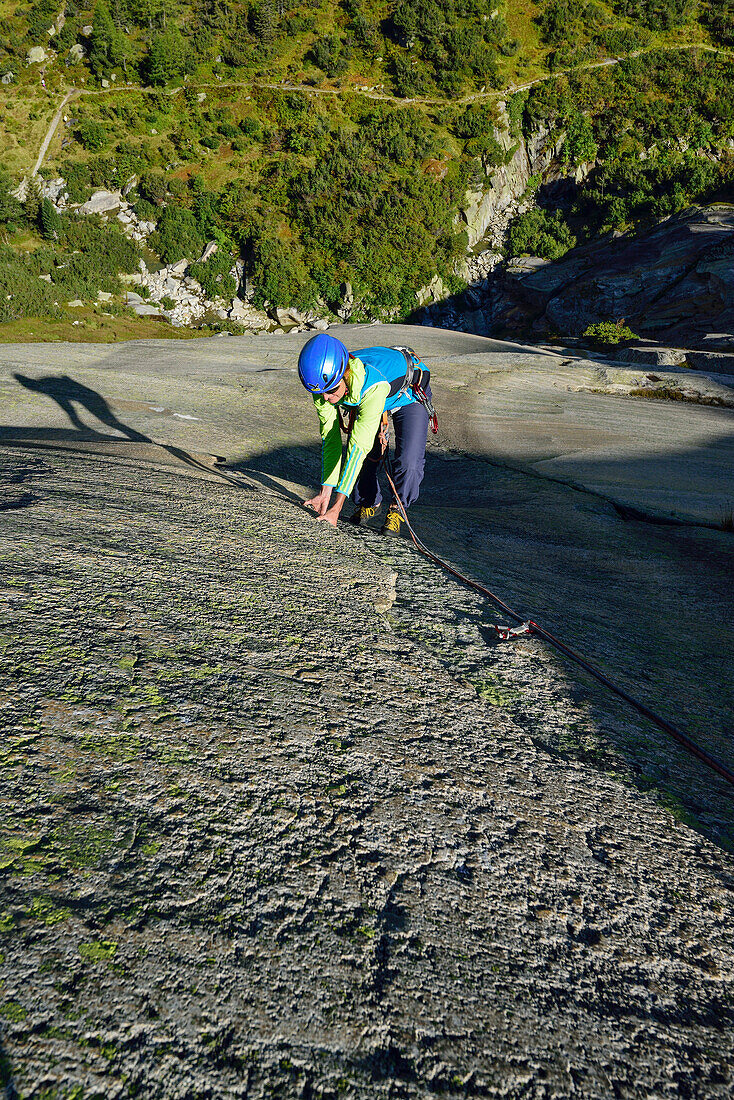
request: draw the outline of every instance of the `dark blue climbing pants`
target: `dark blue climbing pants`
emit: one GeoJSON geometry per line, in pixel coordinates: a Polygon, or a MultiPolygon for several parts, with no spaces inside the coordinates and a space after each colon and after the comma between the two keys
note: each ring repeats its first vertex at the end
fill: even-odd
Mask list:
{"type": "MultiPolygon", "coordinates": [[[[417,499],[424,473],[425,455],[429,418],[427,411],[420,403],[414,402],[397,409],[391,414],[395,439],[394,452],[392,459],[392,476],[398,493],[406,509],[417,499]]],[[[378,506],[382,500],[381,488],[377,476],[381,458],[381,448],[378,430],[372,449],[364,462],[355,486],[353,497],[357,506],[378,506]]]]}

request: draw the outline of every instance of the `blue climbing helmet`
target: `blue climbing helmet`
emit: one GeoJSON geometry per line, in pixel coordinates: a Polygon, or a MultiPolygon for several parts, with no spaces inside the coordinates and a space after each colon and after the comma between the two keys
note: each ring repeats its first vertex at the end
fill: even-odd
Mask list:
{"type": "Polygon", "coordinates": [[[301,350],[298,362],[298,374],[303,385],[310,393],[321,394],[333,388],[343,379],[348,363],[349,353],[346,347],[341,341],[326,333],[319,333],[308,341],[301,350]]]}

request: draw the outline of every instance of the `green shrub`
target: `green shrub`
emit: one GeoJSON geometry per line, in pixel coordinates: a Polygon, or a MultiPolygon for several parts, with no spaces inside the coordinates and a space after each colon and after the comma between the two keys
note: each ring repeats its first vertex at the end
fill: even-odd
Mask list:
{"type": "Polygon", "coordinates": [[[237,287],[236,281],[230,273],[233,263],[232,257],[225,248],[220,248],[204,263],[193,263],[190,267],[188,273],[200,283],[206,295],[210,299],[221,297],[228,299],[232,298],[236,291],[237,287]]]}
{"type": "Polygon", "coordinates": [[[82,203],[89,197],[91,186],[90,174],[87,164],[66,160],[61,163],[61,174],[65,178],[70,202],[77,203],[82,203]]]}
{"type": "Polygon", "coordinates": [[[166,263],[173,263],[185,258],[191,258],[200,255],[205,242],[192,212],[179,206],[169,205],[164,208],[158,222],[156,231],[149,238],[149,245],[161,258],[166,263]]]}
{"type": "Polygon", "coordinates": [[[295,305],[302,309],[311,305],[316,292],[304,263],[302,254],[295,244],[288,245],[266,230],[252,241],[251,268],[256,287],[256,300],[259,305],[269,302],[272,307],[283,307],[295,305]]]}
{"type": "Polygon", "coordinates": [[[459,137],[467,139],[483,137],[488,134],[493,134],[494,130],[499,124],[499,118],[496,107],[492,104],[482,104],[480,105],[473,105],[465,109],[452,125],[453,132],[459,137]]]}
{"type": "Polygon", "coordinates": [[[710,31],[713,37],[723,44],[734,45],[734,0],[716,0],[716,2],[709,3],[701,14],[703,21],[710,31]]]}
{"type": "Polygon", "coordinates": [[[59,288],[66,297],[94,298],[99,290],[115,293],[120,289],[119,273],[137,271],[140,257],[139,247],[127,238],[117,224],[106,224],[92,218],[79,218],[73,215],[62,216],[62,233],[64,241],[64,252],[51,272],[55,286],[59,288]]]}
{"type": "Polygon", "coordinates": [[[165,176],[161,172],[146,171],[141,176],[138,186],[138,190],[143,199],[155,206],[160,206],[165,200],[168,193],[167,185],[165,176]]]}
{"type": "Polygon", "coordinates": [[[160,304],[164,310],[169,311],[175,309],[175,302],[170,296],[166,295],[160,300],[160,304]]]}
{"type": "Polygon", "coordinates": [[[85,120],[79,126],[76,132],[76,136],[85,149],[93,151],[97,151],[106,148],[109,143],[109,135],[107,129],[98,120],[85,120]]]}
{"type": "Polygon", "coordinates": [[[149,53],[144,66],[146,76],[151,85],[160,86],[182,78],[191,68],[190,50],[178,27],[170,23],[166,30],[153,37],[149,53]]]}
{"type": "Polygon", "coordinates": [[[0,169],[0,225],[4,225],[7,229],[12,230],[24,219],[24,211],[22,205],[11,193],[13,182],[8,174],[0,169]]]}
{"type": "Polygon", "coordinates": [[[254,140],[258,139],[262,133],[262,127],[259,120],[251,116],[247,116],[240,122],[239,126],[242,132],[248,137],[254,140]]]}
{"type": "Polygon", "coordinates": [[[577,165],[595,160],[599,149],[598,145],[594,137],[594,131],[592,121],[586,114],[577,113],[572,116],[568,122],[562,150],[562,158],[565,163],[570,163],[577,165]]]}
{"type": "Polygon", "coordinates": [[[689,0],[611,0],[612,6],[617,13],[625,17],[636,20],[652,30],[665,31],[688,21],[692,16],[694,9],[694,4],[689,0]]]}
{"type": "Polygon", "coordinates": [[[58,239],[62,234],[62,221],[61,217],[56,209],[49,199],[43,198],[41,201],[39,215],[39,225],[43,239],[52,240],[58,239]]]}
{"type": "Polygon", "coordinates": [[[0,256],[0,322],[6,322],[28,317],[58,318],[62,315],[58,303],[59,291],[43,279],[41,280],[28,261],[22,256],[17,256],[3,252],[0,256]]]}
{"type": "Polygon", "coordinates": [[[328,78],[334,78],[346,70],[348,62],[348,54],[345,50],[341,41],[337,36],[332,34],[323,36],[317,39],[312,49],[312,57],[315,64],[322,69],[328,78]]]}
{"type": "Polygon", "coordinates": [[[595,323],[588,326],[582,335],[582,337],[598,345],[615,345],[623,341],[630,341],[640,339],[625,323],[623,319],[617,322],[608,321],[595,323]]]}
{"type": "Polygon", "coordinates": [[[145,198],[141,198],[134,204],[133,209],[138,218],[143,221],[155,221],[160,213],[159,208],[155,206],[145,198]]]}
{"type": "Polygon", "coordinates": [[[128,51],[127,39],[115,24],[105,0],[97,0],[93,18],[89,64],[94,74],[100,78],[109,76],[113,68],[125,64],[128,51]]]}
{"type": "Polygon", "coordinates": [[[560,210],[552,212],[537,207],[517,216],[510,225],[508,247],[508,254],[512,256],[531,255],[553,260],[559,259],[576,244],[576,238],[572,233],[560,210]]]}
{"type": "Polygon", "coordinates": [[[55,21],[58,11],[58,4],[53,0],[37,0],[31,6],[27,13],[28,25],[28,34],[32,41],[41,41],[45,43],[47,30],[55,21]]]}
{"type": "MultiPolygon", "coordinates": [[[[466,143],[465,152],[470,156],[479,158],[482,162],[483,167],[486,173],[492,167],[497,167],[508,162],[508,154],[491,132],[476,138],[472,138],[466,143]]],[[[518,148],[514,145],[513,149],[518,148]]]]}

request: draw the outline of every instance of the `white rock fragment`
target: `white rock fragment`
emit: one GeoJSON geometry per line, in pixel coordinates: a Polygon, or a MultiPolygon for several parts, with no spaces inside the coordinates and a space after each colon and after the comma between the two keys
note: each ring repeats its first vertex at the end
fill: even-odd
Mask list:
{"type": "Polygon", "coordinates": [[[112,191],[100,190],[92,194],[90,198],[78,208],[78,213],[83,215],[96,214],[100,214],[113,211],[119,208],[121,199],[121,191],[112,191]]]}
{"type": "Polygon", "coordinates": [[[218,249],[218,245],[216,241],[209,241],[206,245],[198,262],[201,263],[205,263],[210,257],[216,253],[218,249]]]}

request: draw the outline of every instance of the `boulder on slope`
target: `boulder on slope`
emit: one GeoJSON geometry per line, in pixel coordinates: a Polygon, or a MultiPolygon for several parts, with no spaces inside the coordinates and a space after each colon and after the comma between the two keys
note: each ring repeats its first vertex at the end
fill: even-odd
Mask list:
{"type": "Polygon", "coordinates": [[[98,190],[90,198],[78,208],[78,213],[85,215],[94,214],[100,214],[113,211],[119,208],[121,201],[121,191],[116,191],[98,190]]]}

